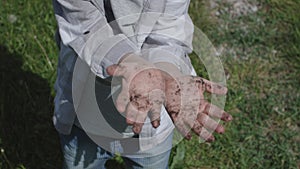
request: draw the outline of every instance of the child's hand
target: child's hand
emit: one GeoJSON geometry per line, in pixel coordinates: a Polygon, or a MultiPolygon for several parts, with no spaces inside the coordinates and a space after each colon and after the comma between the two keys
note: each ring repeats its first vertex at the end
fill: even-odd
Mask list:
{"type": "Polygon", "coordinates": [[[220,119],[226,122],[232,120],[232,116],[216,106],[211,104],[204,99],[203,93],[206,91],[210,93],[219,94],[223,95],[227,93],[227,88],[214,83],[200,77],[186,76],[182,76],[172,77],[167,74],[166,87],[166,108],[174,123],[177,128],[182,135],[187,139],[191,139],[191,135],[190,130],[191,130],[202,138],[209,142],[214,140],[212,133],[214,131],[221,133],[225,132],[225,128],[212,118],[220,119]]]}
{"type": "Polygon", "coordinates": [[[116,104],[117,110],[121,113],[125,112],[126,119],[128,124],[133,126],[133,132],[137,134],[141,132],[142,127],[150,111],[149,116],[153,127],[157,128],[160,124],[160,114],[162,106],[164,102],[164,94],[165,82],[163,77],[161,71],[151,64],[145,60],[138,56],[134,54],[130,54],[122,58],[118,65],[113,65],[108,67],[107,70],[108,74],[112,76],[117,76],[122,78],[122,89],[116,100],[116,104]]]}

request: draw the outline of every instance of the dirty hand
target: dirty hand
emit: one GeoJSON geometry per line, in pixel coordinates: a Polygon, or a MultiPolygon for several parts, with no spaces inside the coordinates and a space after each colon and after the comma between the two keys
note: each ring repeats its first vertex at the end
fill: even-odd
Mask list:
{"type": "MultiPolygon", "coordinates": [[[[168,71],[164,75],[166,80],[165,87],[166,102],[165,107],[176,127],[183,136],[188,140],[192,138],[190,131],[191,130],[196,134],[205,140],[209,142],[214,141],[214,137],[212,134],[213,130],[220,134],[225,132],[224,127],[213,119],[220,119],[227,122],[232,120],[232,116],[219,108],[215,105],[211,104],[204,99],[204,92],[210,92],[208,93],[223,95],[227,93],[227,88],[215,83],[209,81],[200,77],[193,76],[187,75],[183,75],[175,69],[169,67],[168,71]]],[[[164,69],[170,65],[163,64],[164,69]]]]}
{"type": "Polygon", "coordinates": [[[125,115],[127,124],[128,124],[133,126],[133,132],[137,134],[141,132],[142,127],[147,117],[149,116],[153,127],[156,128],[160,125],[160,114],[162,106],[164,102],[164,93],[165,83],[164,78],[160,70],[150,63],[145,60],[139,56],[135,54],[128,54],[122,58],[118,64],[112,65],[107,68],[107,73],[114,77],[121,77],[122,81],[122,88],[115,102],[117,110],[125,115]]]}

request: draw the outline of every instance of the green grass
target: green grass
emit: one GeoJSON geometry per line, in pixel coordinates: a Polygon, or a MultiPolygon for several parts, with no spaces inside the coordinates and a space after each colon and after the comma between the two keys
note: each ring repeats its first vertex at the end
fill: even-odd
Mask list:
{"type": "MultiPolygon", "coordinates": [[[[196,0],[191,2],[190,13],[194,23],[204,31],[218,49],[225,48],[221,56],[228,79],[227,83],[229,90],[226,106],[226,110],[234,115],[234,121],[226,125],[227,132],[223,135],[216,136],[216,142],[209,144],[199,144],[197,138],[181,142],[179,146],[174,148],[170,161],[174,168],[273,168],[298,168],[300,161],[300,75],[300,15],[298,11],[300,4],[299,0],[260,0],[260,6],[258,12],[238,17],[233,17],[228,13],[224,13],[218,17],[212,16],[207,1],[196,0]],[[182,161],[180,151],[185,153],[182,161]]],[[[0,71],[1,90],[0,97],[0,148],[4,150],[0,155],[0,168],[49,168],[61,168],[61,155],[58,136],[52,125],[51,119],[53,108],[52,100],[54,96],[53,85],[56,75],[57,49],[54,42],[55,22],[50,1],[46,3],[41,1],[31,0],[8,1],[4,0],[0,2],[0,71]]],[[[207,77],[205,69],[199,60],[193,55],[192,60],[197,72],[202,76],[207,77]]],[[[114,166],[122,161],[118,158],[109,165],[114,166]]],[[[223,2],[219,1],[221,9],[229,6],[223,2]]]]}
{"type": "MultiPolygon", "coordinates": [[[[296,8],[298,1],[264,1],[262,6],[257,13],[250,14],[245,16],[235,17],[231,17],[228,12],[220,16],[221,23],[227,26],[222,29],[219,22],[215,25],[215,29],[204,29],[204,31],[217,47],[226,44],[225,49],[221,58],[223,60],[225,69],[229,77],[227,82],[229,90],[226,110],[234,115],[234,121],[227,125],[227,134],[217,137],[217,141],[209,145],[204,144],[200,145],[197,144],[198,140],[183,143],[187,146],[185,161],[187,163],[181,168],[297,168],[300,161],[300,147],[299,108],[300,104],[299,73],[299,42],[300,38],[298,34],[300,22],[296,8]],[[195,146],[200,148],[195,153],[195,146]]],[[[223,3],[223,8],[227,5],[223,3]]]]}

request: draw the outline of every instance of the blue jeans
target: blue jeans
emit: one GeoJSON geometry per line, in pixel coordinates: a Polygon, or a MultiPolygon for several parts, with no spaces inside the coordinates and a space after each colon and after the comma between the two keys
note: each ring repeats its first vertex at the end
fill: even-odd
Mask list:
{"type": "MultiPolygon", "coordinates": [[[[83,130],[79,128],[74,125],[70,135],[66,135],[60,134],[60,138],[64,160],[63,168],[66,169],[105,169],[105,165],[106,161],[114,157],[115,155],[105,150],[93,142],[86,134],[83,130]]],[[[123,157],[126,167],[126,168],[135,169],[145,168],[150,169],[164,169],[168,168],[168,162],[171,150],[163,153],[155,156],[150,157],[138,158],[133,158],[123,157]]]]}

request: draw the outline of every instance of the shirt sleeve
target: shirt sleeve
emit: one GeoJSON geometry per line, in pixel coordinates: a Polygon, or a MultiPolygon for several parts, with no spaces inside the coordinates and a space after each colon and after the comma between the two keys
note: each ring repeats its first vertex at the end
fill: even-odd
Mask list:
{"type": "Polygon", "coordinates": [[[154,63],[159,62],[166,62],[171,63],[177,67],[182,73],[186,74],[190,74],[192,67],[188,54],[192,52],[192,43],[194,28],[194,26],[188,14],[189,0],[167,0],[165,9],[164,14],[160,15],[150,34],[145,40],[142,49],[144,51],[146,51],[147,59],[154,63]]]}
{"type": "Polygon", "coordinates": [[[116,34],[108,23],[105,14],[103,1],[95,2],[97,1],[79,0],[53,0],[54,11],[58,26],[58,31],[63,44],[72,48],[78,56],[81,59],[90,67],[92,72],[99,76],[105,74],[105,71],[108,66],[118,62],[122,56],[128,53],[135,52],[137,49],[136,45],[129,40],[123,33],[116,34]]]}

